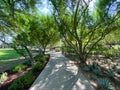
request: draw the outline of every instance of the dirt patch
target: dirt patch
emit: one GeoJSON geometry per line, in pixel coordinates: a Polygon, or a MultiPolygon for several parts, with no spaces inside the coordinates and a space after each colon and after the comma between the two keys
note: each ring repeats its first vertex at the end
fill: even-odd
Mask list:
{"type": "Polygon", "coordinates": [[[9,74],[7,79],[4,83],[0,84],[0,89],[2,90],[6,90],[6,89],[14,80],[23,75],[25,75],[23,74],[27,72],[32,68],[28,67],[27,68],[16,73],[9,74]]]}

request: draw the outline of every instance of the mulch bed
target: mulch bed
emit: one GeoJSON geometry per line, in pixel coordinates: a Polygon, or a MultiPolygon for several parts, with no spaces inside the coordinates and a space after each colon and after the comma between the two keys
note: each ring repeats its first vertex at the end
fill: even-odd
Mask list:
{"type": "Polygon", "coordinates": [[[27,72],[32,68],[28,67],[27,68],[16,73],[7,73],[9,74],[7,79],[4,83],[0,84],[0,90],[5,90],[11,85],[14,80],[23,75],[25,75],[23,74],[27,72]]]}
{"type": "MultiPolygon", "coordinates": [[[[100,64],[98,64],[101,69],[101,70],[103,74],[104,75],[100,78],[105,78],[109,79],[110,83],[117,89],[115,90],[120,90],[120,84],[115,78],[111,78],[106,74],[103,72],[107,69],[104,67],[109,67],[109,65],[104,63],[104,59],[96,59],[90,58],[88,61],[87,65],[88,63],[88,65],[92,63],[92,62],[96,62],[100,64]]],[[[84,68],[80,68],[81,71],[90,82],[91,84],[95,89],[96,90],[102,90],[99,86],[97,82],[97,81],[92,79],[93,73],[91,71],[87,72],[82,69],[84,68]]],[[[67,57],[73,60],[73,62],[74,60],[76,64],[79,68],[79,64],[81,63],[75,61],[77,60],[73,57],[72,58],[68,56],[67,57]]],[[[115,75],[119,80],[120,78],[120,72],[119,74],[115,74],[115,75]]],[[[112,61],[110,62],[114,64],[112,61]]],[[[120,67],[120,66],[119,65],[119,67],[120,67]]]]}
{"type": "MultiPolygon", "coordinates": [[[[98,66],[100,67],[103,74],[102,77],[103,79],[103,77],[109,79],[110,83],[117,89],[115,90],[120,90],[120,84],[115,78],[111,78],[105,73],[104,72],[106,71],[106,67],[105,69],[106,65],[105,64],[102,64],[98,66]]],[[[90,72],[85,72],[81,67],[80,69],[82,72],[90,82],[93,87],[97,90],[102,90],[99,86],[97,82],[98,81],[96,81],[92,79],[92,74],[94,73],[90,72]]],[[[116,77],[120,79],[120,74],[116,74],[115,73],[116,77]]],[[[90,61],[93,62],[92,58],[90,61]]],[[[102,59],[101,62],[103,61],[102,59]]],[[[95,61],[95,60],[94,59],[94,61],[95,61]]],[[[99,62],[100,64],[100,61],[99,62]]]]}

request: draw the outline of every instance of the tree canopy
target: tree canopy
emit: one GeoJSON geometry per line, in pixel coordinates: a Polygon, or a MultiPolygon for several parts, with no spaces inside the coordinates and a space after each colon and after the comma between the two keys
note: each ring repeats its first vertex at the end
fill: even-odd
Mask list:
{"type": "MultiPolygon", "coordinates": [[[[61,39],[64,42],[71,48],[72,48],[79,57],[80,61],[85,63],[85,62],[87,58],[91,52],[97,45],[97,44],[111,35],[115,36],[114,38],[118,38],[120,36],[119,35],[116,37],[114,32],[119,32],[120,13],[119,9],[120,3],[118,0],[96,0],[95,2],[92,0],[47,0],[47,3],[46,3],[49,8],[48,8],[51,12],[46,15],[38,11],[40,7],[38,6],[43,4],[42,0],[4,0],[0,1],[0,27],[1,33],[6,33],[13,37],[16,42],[19,42],[16,39],[19,36],[24,38],[22,39],[18,38],[25,43],[27,40],[26,46],[35,46],[41,48],[45,51],[46,47],[51,44],[53,44],[61,39]],[[93,3],[92,7],[91,3],[93,3]]],[[[1,38],[0,40],[0,41],[6,43],[8,42],[4,42],[1,38]]],[[[23,45],[20,42],[19,45],[23,45]]]]}
{"type": "Polygon", "coordinates": [[[115,14],[111,14],[109,13],[113,11],[110,9],[112,6],[116,1],[117,0],[109,0],[103,1],[105,0],[97,1],[96,1],[95,5],[95,9],[93,15],[90,11],[89,5],[90,5],[91,0],[65,0],[67,1],[61,0],[60,1],[54,0],[50,0],[53,6],[53,15],[59,28],[59,31],[63,37],[63,39],[67,42],[69,46],[73,48],[76,53],[79,57],[81,61],[81,62],[85,62],[85,61],[89,54],[94,48],[98,43],[99,42],[104,39],[106,35],[107,35],[113,31],[118,30],[119,26],[117,21],[119,18],[119,10],[117,9],[115,14]],[[94,15],[96,16],[93,16],[94,15]]]}

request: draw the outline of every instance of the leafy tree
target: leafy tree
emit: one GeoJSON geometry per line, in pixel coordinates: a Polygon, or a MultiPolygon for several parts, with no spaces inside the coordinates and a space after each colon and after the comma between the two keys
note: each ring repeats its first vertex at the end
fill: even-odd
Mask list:
{"type": "MultiPolygon", "coordinates": [[[[21,48],[22,47],[27,51],[29,56],[32,61],[33,59],[32,54],[28,48],[26,47],[29,45],[28,42],[28,37],[26,37],[28,33],[29,28],[29,24],[30,18],[28,17],[32,11],[33,10],[35,10],[35,5],[39,0],[34,1],[32,0],[27,1],[25,0],[4,0],[0,1],[0,27],[1,33],[7,34],[11,36],[14,39],[15,43],[14,41],[11,47],[15,49],[16,51],[18,46],[17,47],[18,43],[20,47],[21,44],[21,48]]],[[[2,41],[4,43],[9,45],[10,44],[4,41],[5,40],[0,39],[0,41],[2,41]]]]}
{"type": "MultiPolygon", "coordinates": [[[[30,41],[28,40],[28,35],[25,32],[22,32],[22,33],[17,35],[16,38],[14,38],[14,41],[16,42],[14,43],[15,44],[13,47],[16,51],[19,51],[19,49],[21,49],[20,47],[22,47],[23,50],[25,50],[25,52],[19,54],[21,54],[25,57],[26,57],[25,53],[26,54],[26,51],[29,57],[29,60],[31,65],[34,60],[33,57],[31,50],[30,51],[28,47],[30,45],[30,41]],[[17,47],[16,45],[18,45],[17,47]],[[16,43],[16,44],[15,43],[16,43]],[[18,47],[18,48],[17,48],[18,47]]],[[[19,53],[19,52],[18,53],[19,53]]]]}
{"type": "Polygon", "coordinates": [[[90,4],[91,0],[48,0],[52,3],[53,13],[54,18],[58,26],[59,30],[63,38],[63,41],[67,42],[68,45],[72,48],[73,48],[77,55],[78,55],[81,62],[85,64],[86,60],[90,53],[98,43],[99,42],[104,39],[106,35],[107,35],[113,31],[118,30],[118,23],[117,21],[119,17],[119,10],[114,14],[108,14],[113,11],[111,10],[110,9],[115,1],[116,0],[106,0],[104,3],[104,0],[97,1],[95,5],[96,8],[94,10],[97,15],[95,16],[93,16],[94,14],[90,12],[90,4]]]}
{"type": "Polygon", "coordinates": [[[30,29],[30,33],[29,33],[31,41],[32,41],[34,45],[39,47],[43,49],[43,53],[44,53],[46,48],[49,44],[53,44],[58,41],[59,37],[59,33],[57,32],[56,27],[54,20],[52,16],[43,15],[39,16],[39,15],[36,17],[34,16],[30,24],[31,24],[30,27],[31,25],[30,29]]]}

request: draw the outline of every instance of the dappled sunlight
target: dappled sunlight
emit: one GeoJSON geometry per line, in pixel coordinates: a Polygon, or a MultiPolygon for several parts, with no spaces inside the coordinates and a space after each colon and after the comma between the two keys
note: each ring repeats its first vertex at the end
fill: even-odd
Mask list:
{"type": "Polygon", "coordinates": [[[73,61],[69,61],[69,63],[67,65],[67,69],[66,70],[71,72],[75,75],[76,75],[78,71],[78,67],[74,65],[74,62],[73,61]]]}
{"type": "Polygon", "coordinates": [[[83,75],[81,73],[78,68],[74,63],[74,62],[69,60],[62,55],[62,54],[58,52],[56,53],[51,54],[51,56],[50,60],[47,65],[43,71],[39,76],[31,87],[30,90],[94,90],[90,85],[83,75]]]}

